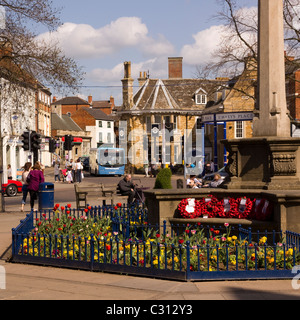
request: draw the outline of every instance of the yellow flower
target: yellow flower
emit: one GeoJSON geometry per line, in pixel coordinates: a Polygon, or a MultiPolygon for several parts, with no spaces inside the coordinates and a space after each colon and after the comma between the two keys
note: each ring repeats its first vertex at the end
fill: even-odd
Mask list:
{"type": "Polygon", "coordinates": [[[267,237],[262,237],[259,242],[260,245],[262,245],[266,243],[267,241],[267,237]]]}
{"type": "Polygon", "coordinates": [[[229,237],[227,239],[229,242],[233,240],[231,239],[233,238],[229,237]]]}
{"type": "Polygon", "coordinates": [[[237,240],[237,237],[236,236],[232,236],[232,240],[235,240],[233,241],[237,240]]]}

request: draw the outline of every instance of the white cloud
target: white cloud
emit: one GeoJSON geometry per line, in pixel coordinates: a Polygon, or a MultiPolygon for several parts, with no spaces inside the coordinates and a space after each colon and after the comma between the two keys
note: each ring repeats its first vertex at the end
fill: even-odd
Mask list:
{"type": "Polygon", "coordinates": [[[88,58],[101,58],[120,51],[121,49],[134,48],[138,50],[145,55],[160,55],[174,52],[174,48],[171,43],[166,40],[163,36],[159,35],[157,41],[148,35],[148,27],[137,17],[121,17],[107,25],[98,29],[86,24],[65,23],[58,28],[56,32],[41,34],[38,38],[39,40],[54,41],[59,43],[67,55],[71,56],[77,59],[88,58]]]}
{"type": "Polygon", "coordinates": [[[197,65],[209,62],[212,58],[213,53],[218,47],[221,41],[223,32],[225,31],[224,26],[213,26],[208,29],[199,32],[195,35],[193,35],[194,40],[195,40],[193,44],[186,45],[181,49],[181,54],[184,58],[185,63],[192,65],[197,65]]]}

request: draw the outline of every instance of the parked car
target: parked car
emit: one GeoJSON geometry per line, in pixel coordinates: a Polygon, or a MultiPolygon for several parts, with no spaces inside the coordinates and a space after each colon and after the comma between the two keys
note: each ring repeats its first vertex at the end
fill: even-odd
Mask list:
{"type": "Polygon", "coordinates": [[[204,182],[209,182],[213,180],[216,173],[220,174],[222,179],[224,180],[225,178],[229,176],[227,172],[225,171],[225,167],[222,168],[218,171],[214,173],[206,174],[203,178],[203,182],[206,183],[204,182]]]}
{"type": "Polygon", "coordinates": [[[17,194],[22,192],[22,182],[15,180],[7,180],[9,181],[5,184],[2,184],[2,189],[4,194],[5,192],[8,197],[13,197],[17,195],[17,194]]]}
{"type": "Polygon", "coordinates": [[[83,170],[89,172],[90,171],[89,158],[90,157],[86,157],[85,159],[84,157],[83,164],[83,170]]]}

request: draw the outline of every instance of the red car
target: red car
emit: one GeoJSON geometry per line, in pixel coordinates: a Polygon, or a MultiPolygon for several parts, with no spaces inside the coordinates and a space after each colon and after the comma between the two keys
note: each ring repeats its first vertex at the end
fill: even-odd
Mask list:
{"type": "Polygon", "coordinates": [[[2,184],[2,188],[3,194],[6,193],[8,197],[12,197],[17,195],[17,194],[22,192],[22,182],[15,180],[8,180],[8,183],[6,184],[2,184]]]}

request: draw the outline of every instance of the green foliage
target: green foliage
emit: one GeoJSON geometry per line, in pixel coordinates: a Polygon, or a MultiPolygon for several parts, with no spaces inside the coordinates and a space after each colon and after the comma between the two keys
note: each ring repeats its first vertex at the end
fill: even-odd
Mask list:
{"type": "Polygon", "coordinates": [[[158,174],[155,183],[154,189],[172,189],[171,179],[172,173],[170,169],[168,168],[163,168],[158,174]]]}

